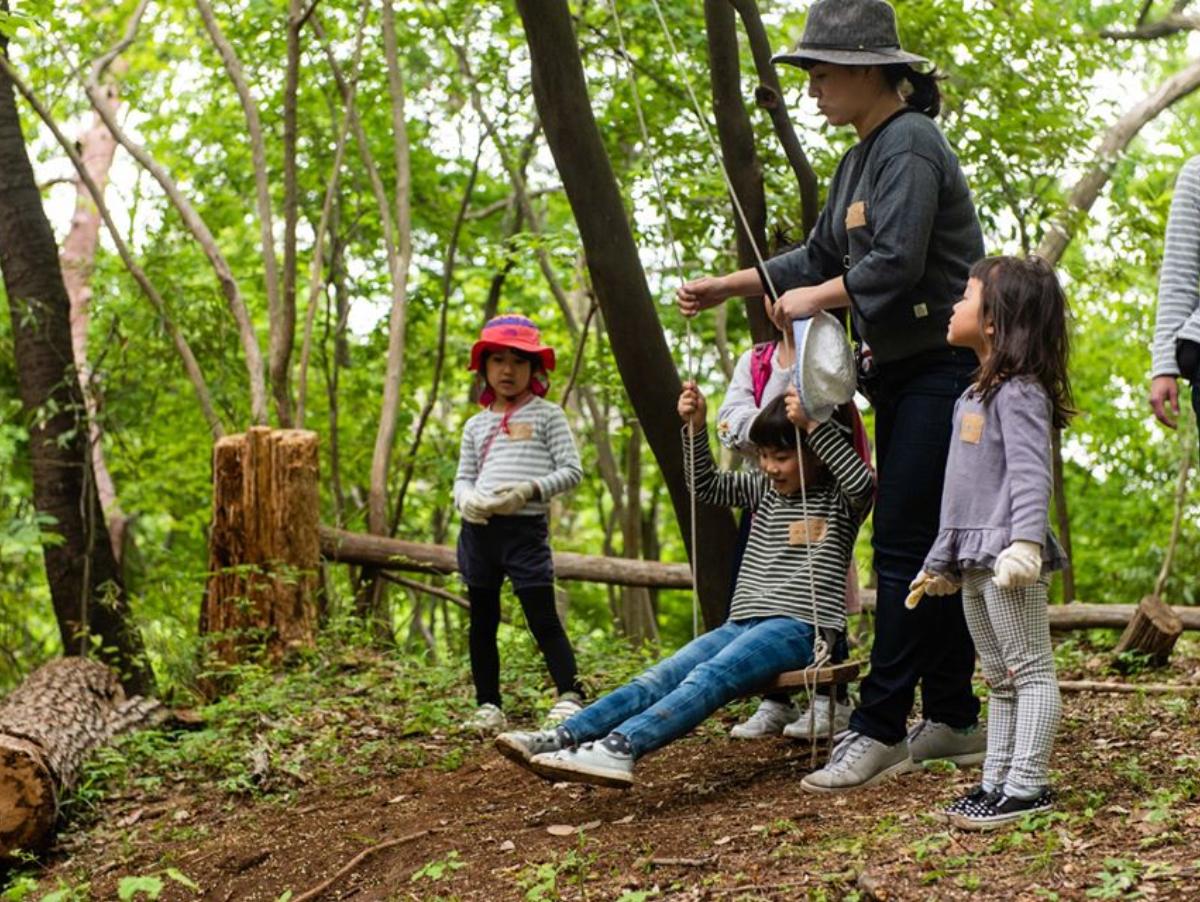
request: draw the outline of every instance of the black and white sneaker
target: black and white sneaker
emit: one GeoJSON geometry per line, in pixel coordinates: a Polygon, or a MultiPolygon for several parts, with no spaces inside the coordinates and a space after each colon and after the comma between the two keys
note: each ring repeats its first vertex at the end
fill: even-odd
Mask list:
{"type": "Polygon", "coordinates": [[[950,815],[949,821],[954,826],[964,830],[981,831],[990,830],[1019,821],[1026,815],[1044,812],[1053,808],[1054,798],[1050,790],[1046,789],[1033,799],[1018,799],[999,793],[975,803],[970,803],[954,814],[950,815]]]}
{"type": "Polygon", "coordinates": [[[943,823],[948,823],[953,815],[959,814],[978,806],[985,801],[990,801],[1000,794],[1000,790],[987,790],[982,785],[978,785],[957,799],[944,808],[933,813],[933,819],[943,823]]]}

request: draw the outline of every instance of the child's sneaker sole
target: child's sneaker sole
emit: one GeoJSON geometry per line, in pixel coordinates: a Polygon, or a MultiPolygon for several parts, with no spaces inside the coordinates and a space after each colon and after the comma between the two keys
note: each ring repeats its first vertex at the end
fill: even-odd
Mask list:
{"type": "Polygon", "coordinates": [[[539,760],[543,756],[535,756],[525,765],[539,776],[553,782],[566,781],[619,789],[630,789],[633,785],[632,774],[616,771],[610,771],[576,766],[569,760],[556,759],[552,761],[539,760]]]}
{"type": "Polygon", "coordinates": [[[508,735],[502,733],[495,737],[494,744],[498,752],[507,759],[527,769],[532,769],[529,765],[531,757],[523,745],[509,739],[508,735]]]}

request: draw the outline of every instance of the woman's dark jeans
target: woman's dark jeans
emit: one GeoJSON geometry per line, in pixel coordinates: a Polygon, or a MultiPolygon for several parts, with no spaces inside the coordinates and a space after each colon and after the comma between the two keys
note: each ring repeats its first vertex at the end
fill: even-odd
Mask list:
{"type": "Polygon", "coordinates": [[[958,728],[976,724],[980,706],[971,688],[975,654],[963,613],[960,595],[924,598],[914,611],[904,605],[910,581],[917,575],[938,532],[941,499],[955,402],[969,384],[977,362],[971,353],[954,348],[879,367],[865,388],[874,407],[878,485],[873,524],[874,563],[878,582],[875,632],[870,670],[860,687],[860,705],[851,717],[851,729],[891,746],[905,737],[917,686],[921,685],[923,717],[958,728]]]}

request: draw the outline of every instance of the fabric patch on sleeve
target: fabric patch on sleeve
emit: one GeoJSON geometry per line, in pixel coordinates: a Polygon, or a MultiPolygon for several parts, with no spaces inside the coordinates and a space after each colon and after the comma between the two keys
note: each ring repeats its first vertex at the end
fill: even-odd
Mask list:
{"type": "Polygon", "coordinates": [[[856,201],[847,207],[845,219],[846,230],[863,227],[867,225],[866,208],[866,201],[856,201]]]}
{"type": "Polygon", "coordinates": [[[962,419],[962,423],[960,433],[961,440],[967,443],[973,444],[977,444],[982,440],[985,419],[983,415],[978,413],[965,413],[962,419]]]}

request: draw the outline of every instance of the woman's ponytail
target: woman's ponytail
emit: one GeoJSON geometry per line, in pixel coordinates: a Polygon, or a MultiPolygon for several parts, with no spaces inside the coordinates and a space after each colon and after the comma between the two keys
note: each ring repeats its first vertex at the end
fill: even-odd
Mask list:
{"type": "Polygon", "coordinates": [[[900,91],[907,105],[911,108],[931,118],[937,118],[941,109],[941,92],[938,84],[943,77],[934,69],[927,72],[919,72],[906,63],[882,66],[883,74],[889,86],[900,91]]]}

